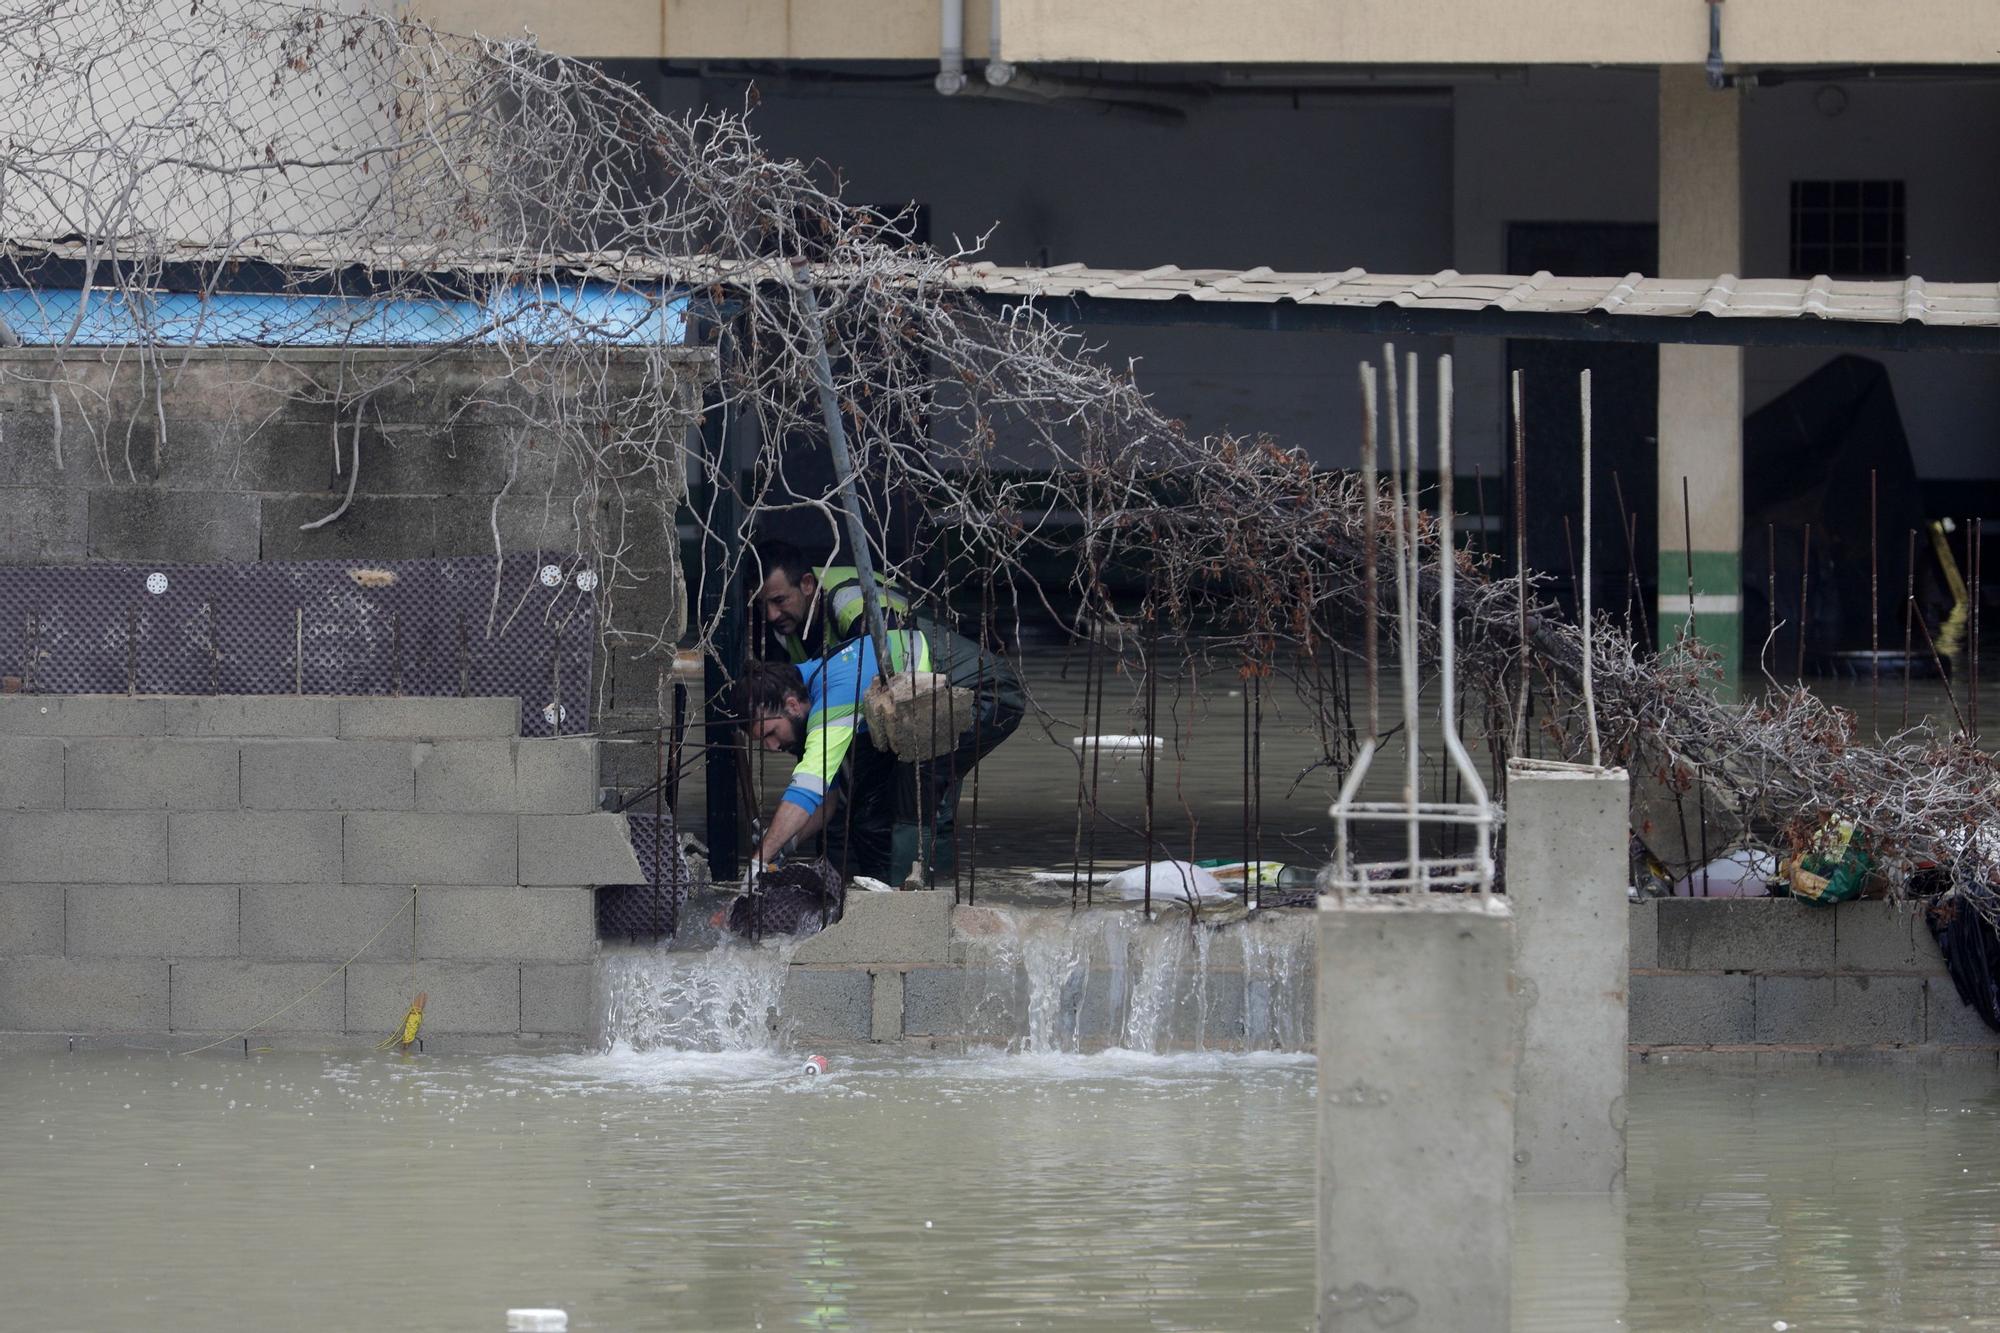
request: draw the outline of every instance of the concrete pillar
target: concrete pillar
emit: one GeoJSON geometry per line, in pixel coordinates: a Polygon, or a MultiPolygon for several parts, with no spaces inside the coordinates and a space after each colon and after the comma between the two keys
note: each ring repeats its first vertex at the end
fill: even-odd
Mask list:
{"type": "MultiPolygon", "coordinates": [[[[1743,355],[1741,348],[1662,345],[1659,352],[1658,420],[1658,624],[1662,647],[1672,643],[1688,619],[1689,569],[1693,567],[1695,636],[1722,655],[1725,684],[1733,689],[1741,658],[1741,602],[1743,355]],[[1682,504],[1685,477],[1689,503],[1682,504]]],[[[1708,279],[1741,274],[1742,242],[1740,94],[1734,89],[1712,90],[1699,66],[1666,66],[1659,75],[1659,276],[1708,279]]]]}
{"type": "Polygon", "coordinates": [[[1517,762],[1509,764],[1506,860],[1506,892],[1516,917],[1516,976],[1523,1020],[1516,1111],[1516,1189],[1525,1193],[1610,1191],[1623,1187],[1626,1144],[1629,826],[1629,787],[1626,771],[1517,762]]]}
{"type": "Polygon", "coordinates": [[[1422,893],[1321,898],[1318,916],[1318,1327],[1323,1332],[1396,1327],[1437,1332],[1506,1329],[1510,1310],[1516,1022],[1511,990],[1514,920],[1505,899],[1422,893]]]}

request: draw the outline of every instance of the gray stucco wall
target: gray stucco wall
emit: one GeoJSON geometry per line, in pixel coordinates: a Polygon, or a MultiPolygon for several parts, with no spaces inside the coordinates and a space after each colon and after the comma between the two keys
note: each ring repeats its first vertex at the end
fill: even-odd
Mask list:
{"type": "Polygon", "coordinates": [[[588,739],[519,739],[515,699],[0,695],[0,1040],[193,1045],[258,1024],[250,1044],[381,1037],[396,1028],[416,992],[429,993],[423,1034],[451,1049],[585,1041],[591,1027],[591,976],[596,944],[592,885],[641,879],[621,816],[596,813],[596,744],[588,739]]]}

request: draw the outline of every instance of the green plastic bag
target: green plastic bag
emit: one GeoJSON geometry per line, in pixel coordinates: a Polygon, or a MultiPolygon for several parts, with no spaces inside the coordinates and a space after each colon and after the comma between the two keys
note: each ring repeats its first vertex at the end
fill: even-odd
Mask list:
{"type": "Polygon", "coordinates": [[[1860,897],[1873,864],[1864,839],[1857,839],[1851,821],[1830,817],[1814,837],[1806,851],[1794,861],[1787,861],[1781,865],[1781,880],[1792,896],[1820,905],[1832,905],[1860,897]]]}

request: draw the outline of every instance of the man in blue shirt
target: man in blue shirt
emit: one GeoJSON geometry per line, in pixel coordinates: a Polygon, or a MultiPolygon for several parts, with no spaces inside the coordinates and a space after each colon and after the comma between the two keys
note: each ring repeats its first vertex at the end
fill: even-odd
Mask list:
{"type": "Polygon", "coordinates": [[[904,763],[873,745],[854,742],[868,731],[861,700],[878,673],[873,641],[864,634],[817,660],[800,663],[754,663],[746,670],[743,707],[753,742],[766,751],[793,753],[798,761],[757,852],[757,865],[771,866],[794,842],[824,830],[829,833],[829,855],[845,873],[899,883],[915,862],[931,877],[951,874],[955,863],[955,810],[965,774],[1017,728],[1026,708],[1018,681],[1006,662],[932,623],[917,621],[914,627],[889,631],[896,667],[937,672],[974,693],[974,706],[951,753],[923,763],[904,763]],[[849,808],[838,822],[830,821],[831,797],[838,790],[849,808]]]}

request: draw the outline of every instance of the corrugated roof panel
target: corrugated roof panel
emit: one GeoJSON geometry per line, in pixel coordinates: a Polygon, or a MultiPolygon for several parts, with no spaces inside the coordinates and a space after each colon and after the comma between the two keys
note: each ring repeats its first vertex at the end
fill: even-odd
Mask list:
{"type": "MultiPolygon", "coordinates": [[[[1922,278],[1854,281],[1825,277],[1764,279],[1738,277],[1654,278],[1630,274],[1567,276],[1542,272],[1524,275],[1474,273],[1385,274],[1357,268],[1323,271],[1187,268],[1169,264],[1143,269],[1098,268],[1079,263],[1034,267],[1005,266],[982,260],[953,266],[947,280],[960,289],[1001,296],[1172,302],[1258,303],[1567,315],[1595,312],[1618,319],[1717,318],[1789,319],[1865,323],[1916,323],[1958,328],[2000,328],[2000,282],[1930,282],[1922,278]]],[[[789,265],[779,259],[723,260],[711,256],[647,257],[618,251],[532,256],[448,250],[388,250],[363,256],[294,245],[266,250],[243,246],[224,255],[193,244],[151,250],[147,257],[171,263],[247,259],[308,271],[366,268],[481,274],[538,273],[608,282],[738,286],[795,280],[789,265]]],[[[42,258],[80,260],[93,252],[88,242],[17,240],[0,245],[0,255],[24,264],[42,258]]]]}

